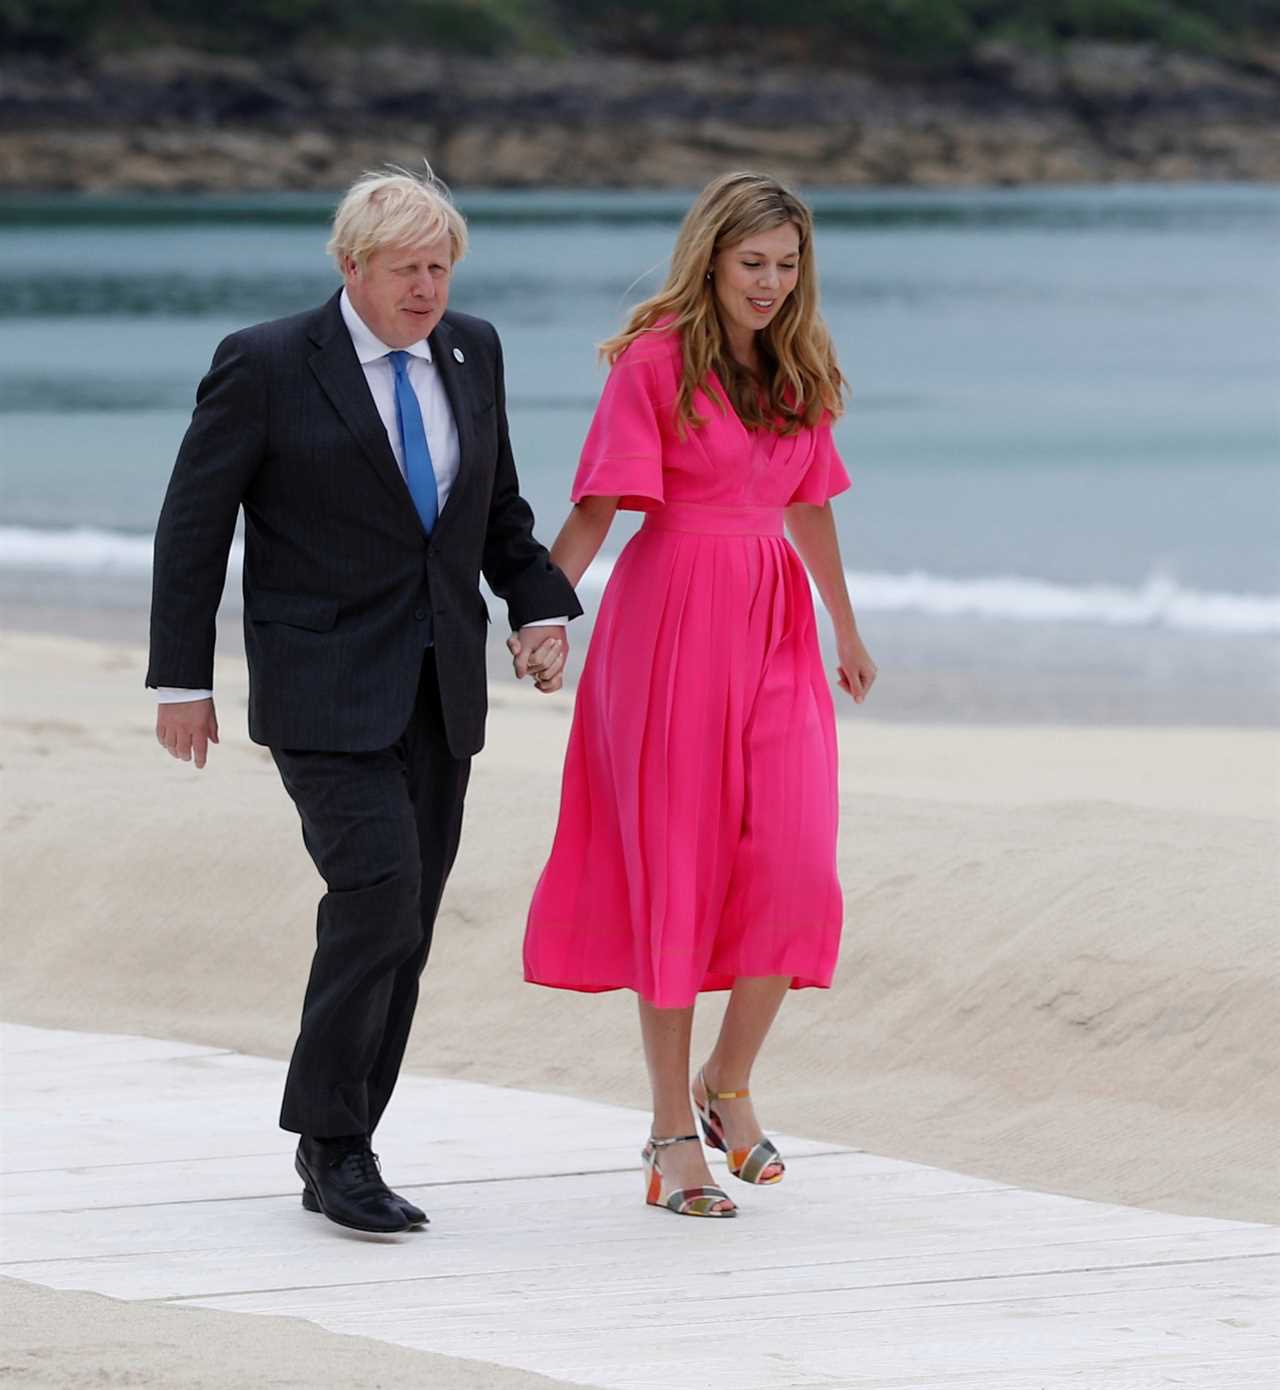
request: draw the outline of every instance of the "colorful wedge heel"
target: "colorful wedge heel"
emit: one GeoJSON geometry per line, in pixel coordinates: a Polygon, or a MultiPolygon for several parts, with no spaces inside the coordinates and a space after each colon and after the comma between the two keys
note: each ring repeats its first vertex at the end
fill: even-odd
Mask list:
{"type": "Polygon", "coordinates": [[[699,1142],[697,1134],[660,1139],[650,1138],[642,1152],[646,1178],[646,1201],[649,1205],[665,1208],[679,1215],[719,1218],[736,1216],[737,1208],[719,1187],[708,1185],[666,1191],[658,1155],[659,1150],[678,1143],[699,1142]],[[729,1209],[717,1209],[717,1203],[730,1203],[729,1209]]]}
{"type": "Polygon", "coordinates": [[[700,1102],[695,1088],[693,1092],[693,1101],[707,1144],[726,1153],[729,1170],[736,1178],[754,1185],[773,1185],[781,1181],[785,1173],[785,1165],[778,1150],[766,1136],[748,1148],[730,1149],[726,1139],[723,1123],[712,1102],[748,1098],[749,1090],[727,1091],[714,1091],[708,1086],[704,1073],[700,1071],[697,1079],[706,1099],[700,1102]],[[771,1166],[776,1166],[781,1171],[765,1176],[771,1166]]]}

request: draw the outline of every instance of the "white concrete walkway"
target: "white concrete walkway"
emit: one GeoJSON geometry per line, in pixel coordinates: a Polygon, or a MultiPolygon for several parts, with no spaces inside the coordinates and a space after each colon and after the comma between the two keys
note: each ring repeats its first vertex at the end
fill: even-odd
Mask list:
{"type": "Polygon", "coordinates": [[[430,1229],[386,1240],[349,1234],[301,1210],[288,1139],[273,1129],[282,1063],[168,1041],[6,1027],[0,1033],[4,1071],[3,1238],[0,1273],[58,1288],[300,1317],[330,1329],[620,1390],[854,1390],[1135,1390],[1171,1386],[1237,1390],[1280,1384],[1280,1230],[1053,1197],[825,1144],[777,1135],[790,1169],[781,1187],[760,1192],[724,1178],[743,1211],[734,1222],[687,1221],[643,1206],[638,1155],[647,1117],[619,1107],[462,1082],[405,1077],[377,1142],[393,1183],[429,1210],[430,1229]]]}

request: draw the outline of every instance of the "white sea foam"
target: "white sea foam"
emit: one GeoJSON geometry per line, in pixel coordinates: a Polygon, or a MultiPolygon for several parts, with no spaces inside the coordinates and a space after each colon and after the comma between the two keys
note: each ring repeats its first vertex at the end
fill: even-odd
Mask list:
{"type": "Polygon", "coordinates": [[[916,570],[907,574],[849,573],[849,586],[860,607],[874,611],[909,612],[940,616],[966,616],[1018,621],[1090,623],[1116,627],[1158,627],[1174,630],[1260,635],[1280,633],[1280,595],[1204,591],[1183,587],[1168,575],[1152,574],[1141,585],[1072,584],[1008,575],[955,580],[916,570]]]}
{"type": "MultiPolygon", "coordinates": [[[[900,612],[939,617],[963,617],[1037,623],[1062,622],[1248,635],[1280,635],[1280,595],[1204,591],[1183,587],[1170,577],[1154,573],[1139,585],[1073,584],[1009,575],[956,579],[918,571],[902,574],[850,571],[845,575],[857,609],[867,612],[900,612]]],[[[595,561],[583,580],[584,589],[602,591],[613,568],[608,558],[595,561]]]]}
{"type": "MultiPolygon", "coordinates": [[[[0,570],[110,576],[149,575],[152,563],[153,538],[95,528],[45,529],[0,526],[0,570]]],[[[230,565],[238,566],[243,555],[239,541],[233,544],[230,565]]]]}
{"type": "MultiPolygon", "coordinates": [[[[918,570],[903,574],[855,571],[848,574],[850,590],[860,611],[897,612],[939,617],[961,617],[1037,623],[1068,623],[1251,635],[1280,634],[1280,595],[1206,591],[1184,587],[1170,576],[1154,574],[1138,585],[1072,584],[1011,575],[953,579],[918,570]]],[[[0,570],[87,576],[145,576],[151,571],[152,538],[92,528],[50,530],[0,526],[0,570]]],[[[598,559],[585,576],[583,588],[592,593],[602,590],[612,570],[611,558],[598,559]]],[[[230,568],[238,571],[241,555],[238,541],[232,552],[230,568]]]]}

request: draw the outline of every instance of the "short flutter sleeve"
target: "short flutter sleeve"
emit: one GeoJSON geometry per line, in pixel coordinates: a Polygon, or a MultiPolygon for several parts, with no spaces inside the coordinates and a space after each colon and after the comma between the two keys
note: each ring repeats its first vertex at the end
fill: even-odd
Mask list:
{"type": "Polygon", "coordinates": [[[813,430],[813,450],[809,464],[788,504],[805,503],[820,506],[850,487],[851,481],[834,442],[831,417],[827,415],[813,430]]]}
{"type": "Polygon", "coordinates": [[[659,397],[661,389],[653,355],[636,352],[634,343],[621,354],[611,369],[585,441],[570,496],[575,503],[585,496],[617,496],[622,509],[646,511],[662,506],[664,499],[662,475],[662,438],[659,397]]]}

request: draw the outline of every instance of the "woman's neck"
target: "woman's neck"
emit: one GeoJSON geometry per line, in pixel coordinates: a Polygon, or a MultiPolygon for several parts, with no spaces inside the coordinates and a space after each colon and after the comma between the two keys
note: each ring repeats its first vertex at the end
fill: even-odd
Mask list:
{"type": "Polygon", "coordinates": [[[756,331],[726,325],[725,332],[726,345],[732,358],[751,373],[758,375],[761,362],[756,331]]]}

